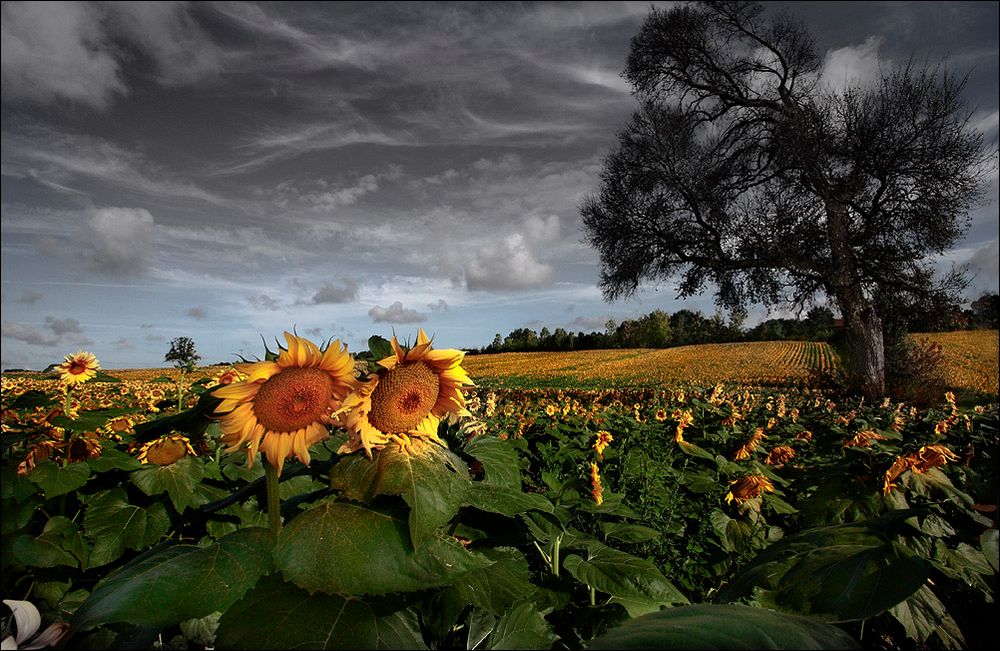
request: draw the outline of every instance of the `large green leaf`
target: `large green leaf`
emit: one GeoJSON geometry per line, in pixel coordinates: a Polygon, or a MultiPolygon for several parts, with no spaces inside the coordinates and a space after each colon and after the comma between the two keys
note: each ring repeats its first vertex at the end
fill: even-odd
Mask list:
{"type": "Polygon", "coordinates": [[[517,492],[521,491],[520,463],[516,452],[509,441],[502,440],[494,436],[484,435],[475,438],[465,446],[464,452],[480,461],[484,468],[484,480],[485,485],[510,488],[517,492]]]}
{"type": "Polygon", "coordinates": [[[10,408],[15,409],[29,409],[39,407],[46,407],[55,403],[56,401],[46,393],[38,390],[33,389],[25,392],[19,396],[10,404],[10,408]]]}
{"type": "Polygon", "coordinates": [[[488,558],[468,552],[456,539],[437,533],[417,550],[412,547],[405,516],[396,509],[379,510],[352,503],[329,501],[302,513],[283,529],[275,550],[275,563],[287,579],[312,593],[317,591],[358,595],[413,591],[448,585],[472,570],[489,564],[488,558]]]}
{"type": "Polygon", "coordinates": [[[84,517],[84,530],[93,543],[88,564],[88,568],[99,567],[112,562],[124,553],[126,548],[140,550],[157,542],[168,531],[170,523],[164,504],[156,503],[145,509],[128,503],[126,491],[122,488],[116,488],[96,494],[88,500],[86,513],[84,517]]]}
{"type": "Polygon", "coordinates": [[[638,543],[662,539],[662,533],[656,529],[642,525],[632,524],[617,522],[611,523],[602,523],[602,527],[605,535],[608,540],[617,540],[627,543],[638,543]]]}
{"type": "Polygon", "coordinates": [[[538,589],[531,581],[529,567],[525,555],[515,548],[497,548],[481,552],[491,560],[490,564],[470,572],[454,583],[451,589],[456,592],[462,604],[473,604],[497,615],[502,615],[513,605],[522,601],[534,593],[538,589]]]}
{"type": "Polygon", "coordinates": [[[662,606],[688,603],[688,599],[673,586],[652,562],[600,544],[591,544],[587,560],[575,554],[567,555],[562,564],[575,578],[598,591],[611,595],[613,602],[622,603],[633,617],[658,610],[662,606]]]}
{"type": "Polygon", "coordinates": [[[739,605],[720,605],[700,604],[668,609],[642,616],[610,630],[587,644],[589,649],[861,649],[860,645],[839,628],[807,617],[779,613],[765,609],[739,605]]]}
{"type": "Polygon", "coordinates": [[[203,461],[191,456],[186,456],[171,464],[163,466],[152,464],[145,464],[138,470],[132,474],[132,482],[148,495],[153,496],[166,492],[175,508],[178,512],[182,512],[188,507],[196,504],[197,495],[196,490],[205,473],[205,465],[203,461]]]}
{"type": "MultiPolygon", "coordinates": [[[[207,547],[184,544],[175,545],[140,556],[116,573],[98,583],[92,594],[78,609],[72,622],[74,630],[84,631],[102,624],[125,622],[134,625],[161,628],[193,618],[203,617],[217,611],[224,611],[256,583],[271,568],[270,549],[273,538],[267,529],[253,528],[240,530],[207,547]]],[[[255,622],[265,621],[267,617],[256,617],[255,622]]]]}
{"type": "Polygon", "coordinates": [[[231,606],[222,616],[215,639],[219,649],[426,649],[413,615],[407,610],[390,611],[384,607],[353,597],[309,593],[274,576],[264,578],[240,600],[231,606]]]}
{"type": "Polygon", "coordinates": [[[433,537],[435,531],[454,517],[470,488],[470,478],[464,462],[444,447],[430,442],[423,449],[425,454],[411,455],[395,445],[390,445],[375,453],[372,460],[359,454],[344,458],[331,469],[331,488],[342,490],[347,497],[369,503],[375,496],[383,494],[400,495],[410,507],[409,522],[410,536],[414,547],[419,548],[433,537]]]}
{"type": "Polygon", "coordinates": [[[494,650],[509,649],[549,649],[558,638],[554,633],[551,626],[531,603],[524,602],[517,605],[506,611],[497,623],[481,648],[494,650]]]}
{"type": "Polygon", "coordinates": [[[1000,539],[1000,532],[996,529],[989,529],[982,534],[980,543],[981,545],[981,550],[994,573],[1000,571],[1000,545],[997,544],[1000,539]]]}
{"type": "Polygon", "coordinates": [[[483,481],[472,482],[466,498],[465,504],[487,512],[496,513],[507,516],[513,516],[535,510],[551,513],[554,507],[549,499],[539,493],[524,493],[518,488],[491,485],[483,481]]]}
{"type": "Polygon", "coordinates": [[[94,472],[101,473],[113,470],[121,470],[130,471],[138,469],[142,464],[134,457],[126,453],[114,448],[106,448],[102,450],[101,456],[90,460],[87,463],[94,472]]]}
{"type": "Polygon", "coordinates": [[[40,487],[44,493],[47,499],[69,493],[83,486],[89,477],[91,470],[87,464],[82,462],[70,464],[64,467],[49,460],[44,460],[37,465],[28,477],[34,483],[40,487]]]}
{"type": "Polygon", "coordinates": [[[907,599],[889,609],[889,613],[900,622],[909,637],[922,644],[933,634],[940,630],[945,633],[941,637],[946,643],[954,640],[964,642],[961,632],[957,625],[943,604],[929,587],[925,584],[907,599]]]}
{"type": "Polygon", "coordinates": [[[52,567],[63,565],[77,568],[86,563],[88,551],[76,523],[63,516],[54,516],[46,524],[41,534],[36,537],[27,534],[15,537],[12,544],[12,550],[17,559],[26,565],[38,567],[52,567]]]}
{"type": "Polygon", "coordinates": [[[760,603],[782,610],[817,615],[833,621],[848,621],[869,618],[903,601],[915,592],[930,575],[931,566],[892,538],[889,531],[900,524],[910,512],[898,512],[890,518],[810,529],[785,538],[769,546],[738,573],[720,597],[724,599],[754,593],[760,603]]]}
{"type": "Polygon", "coordinates": [[[709,516],[714,530],[718,534],[723,550],[731,552],[742,552],[756,545],[761,546],[764,540],[764,528],[744,519],[733,519],[721,510],[714,509],[709,516]]]}

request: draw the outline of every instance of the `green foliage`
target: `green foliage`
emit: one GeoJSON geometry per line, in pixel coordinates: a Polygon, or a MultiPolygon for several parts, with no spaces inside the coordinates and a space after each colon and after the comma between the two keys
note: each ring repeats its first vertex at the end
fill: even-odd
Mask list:
{"type": "MultiPolygon", "coordinates": [[[[468,397],[474,426],[443,423],[438,434],[448,445],[419,443],[408,453],[394,443],[366,455],[336,455],[342,436],[312,447],[311,467],[289,460],[280,479],[282,530],[276,538],[269,530],[263,464],[247,469],[244,452],[227,455],[209,416],[219,401],[204,391],[196,407],[176,414],[146,413],[117,385],[108,383],[100,409],[81,408],[73,421],[44,420],[50,393],[3,395],[3,407],[19,437],[5,447],[0,485],[4,594],[26,595],[48,619],[72,621],[72,647],[150,647],[158,637],[170,648],[576,648],[649,644],[657,647],[743,645],[851,645],[864,621],[863,641],[962,649],[983,642],[982,620],[996,583],[997,535],[979,509],[995,491],[996,409],[936,408],[917,412],[855,403],[829,404],[827,394],[781,394],[730,388],[639,389],[475,391],[468,397]],[[895,460],[931,444],[945,444],[968,460],[899,474],[889,494],[883,494],[883,476],[895,460]],[[135,453],[145,441],[183,432],[199,454],[162,466],[138,463],[135,453]],[[725,501],[732,482],[749,473],[768,478],[775,490],[745,501],[725,501]],[[764,463],[775,446],[790,445],[797,455],[782,467],[764,463]],[[103,426],[122,414],[140,422],[117,438],[103,426]],[[735,454],[759,426],[767,435],[745,460],[735,454]],[[861,429],[880,434],[868,447],[843,445],[861,429]],[[63,445],[97,441],[72,460],[62,456],[63,445]],[[595,503],[590,463],[599,466],[603,503],[595,503]],[[593,446],[599,430],[614,436],[599,458],[593,446]],[[681,445],[673,440],[682,413],[692,414],[681,445]],[[895,413],[906,413],[903,431],[893,430],[895,413]],[[940,422],[949,422],[946,438],[933,434],[940,422]],[[823,621],[854,621],[840,629],[823,621]],[[55,422],[88,429],[58,430],[55,422]]],[[[377,339],[369,356],[388,354],[377,339]]]]}
{"type": "Polygon", "coordinates": [[[588,649],[855,649],[861,648],[853,639],[838,628],[804,617],[777,613],[765,609],[734,605],[707,605],[703,604],[672,609],[646,615],[632,620],[621,627],[612,630],[588,644],[588,649]]]}

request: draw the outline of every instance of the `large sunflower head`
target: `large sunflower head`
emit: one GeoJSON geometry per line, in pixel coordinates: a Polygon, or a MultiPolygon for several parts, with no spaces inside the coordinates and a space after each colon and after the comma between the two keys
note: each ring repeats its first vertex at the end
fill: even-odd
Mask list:
{"type": "Polygon", "coordinates": [[[214,412],[220,420],[221,440],[228,445],[230,452],[245,448],[251,467],[259,448],[280,474],[284,461],[293,456],[306,465],[310,462],[309,447],[329,437],[327,425],[331,420],[331,415],[355,386],[354,360],[338,339],[321,349],[309,340],[284,332],[288,347],[282,348],[276,359],[258,362],[249,367],[246,380],[223,385],[213,390],[211,394],[223,400],[214,412]]]}
{"type": "Polygon", "coordinates": [[[95,377],[100,366],[98,361],[93,353],[87,352],[81,350],[70,356],[65,356],[64,362],[56,367],[59,373],[61,381],[70,386],[83,383],[95,377]]]}
{"type": "Polygon", "coordinates": [[[362,387],[343,402],[341,424],[348,430],[349,439],[338,451],[343,454],[351,453],[363,448],[370,457],[372,449],[379,449],[390,441],[403,442],[410,436],[438,440],[437,429],[440,419],[449,414],[469,416],[461,387],[474,385],[461,366],[464,355],[462,351],[451,349],[433,350],[425,332],[421,328],[414,347],[405,350],[394,335],[391,342],[394,353],[378,362],[382,369],[372,375],[362,387]]]}

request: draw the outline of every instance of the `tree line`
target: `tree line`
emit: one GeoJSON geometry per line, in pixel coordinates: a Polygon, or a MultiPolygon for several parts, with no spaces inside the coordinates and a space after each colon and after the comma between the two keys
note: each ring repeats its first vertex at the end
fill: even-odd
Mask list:
{"type": "MultiPolygon", "coordinates": [[[[498,332],[490,345],[468,352],[479,353],[586,350],[617,348],[661,348],[688,345],[745,341],[790,340],[829,341],[843,330],[842,322],[827,306],[814,306],[801,318],[773,318],[765,320],[751,328],[744,328],[742,315],[737,314],[726,320],[719,311],[709,317],[698,311],[682,309],[671,314],[658,309],[634,319],[608,320],[603,331],[572,332],[560,327],[551,330],[543,326],[540,331],[525,327],[512,330],[505,337],[498,332]]],[[[1000,294],[984,294],[964,310],[957,304],[931,305],[912,310],[902,326],[909,331],[918,332],[984,328],[997,329],[1000,312],[1000,294]]]]}

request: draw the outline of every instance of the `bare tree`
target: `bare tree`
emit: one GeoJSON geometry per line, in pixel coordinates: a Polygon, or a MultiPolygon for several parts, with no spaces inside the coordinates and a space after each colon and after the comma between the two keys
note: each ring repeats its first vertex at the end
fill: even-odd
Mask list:
{"type": "Polygon", "coordinates": [[[711,280],[720,305],[740,312],[748,302],[775,304],[787,299],[802,305],[823,293],[834,301],[844,319],[849,342],[848,378],[853,389],[875,398],[884,394],[884,347],[877,295],[928,296],[961,286],[961,273],[936,281],[926,256],[950,247],[968,226],[968,210],[980,197],[990,154],[984,152],[981,134],[972,128],[960,95],[965,82],[940,69],[910,65],[885,71],[877,82],[834,91],[821,85],[819,60],[808,32],[788,15],[767,21],[759,4],[746,2],[705,2],[664,11],[653,9],[632,43],[625,74],[641,104],[605,162],[599,194],[587,198],[581,207],[585,228],[602,261],[601,287],[608,301],[633,294],[642,281],[661,281],[680,274],[680,297],[695,295],[711,280]]]}

